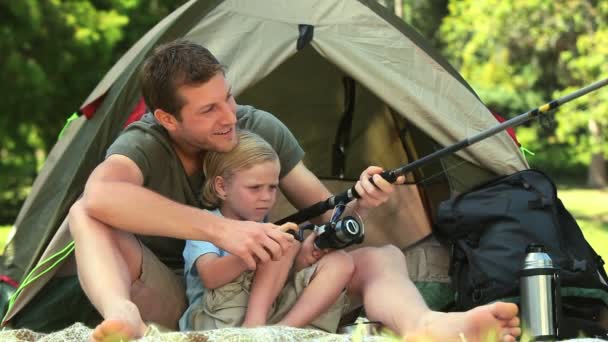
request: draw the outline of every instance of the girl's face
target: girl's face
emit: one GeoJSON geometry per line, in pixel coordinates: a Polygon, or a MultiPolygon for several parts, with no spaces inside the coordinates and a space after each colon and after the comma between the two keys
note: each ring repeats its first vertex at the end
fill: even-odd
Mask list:
{"type": "Polygon", "coordinates": [[[216,190],[222,200],[221,211],[224,216],[233,219],[255,221],[262,221],[266,215],[275,204],[279,180],[280,165],[278,161],[267,161],[253,166],[247,169],[237,170],[227,181],[218,176],[216,179],[216,190]]]}

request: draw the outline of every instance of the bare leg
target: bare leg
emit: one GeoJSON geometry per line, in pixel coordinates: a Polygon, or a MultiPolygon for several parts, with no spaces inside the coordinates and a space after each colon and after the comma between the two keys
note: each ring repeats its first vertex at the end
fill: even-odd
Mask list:
{"type": "Polygon", "coordinates": [[[88,216],[79,200],[71,208],[69,216],[69,225],[71,234],[75,242],[75,251],[78,269],[78,274],[83,290],[104,319],[102,323],[96,327],[91,337],[92,340],[101,341],[111,338],[123,338],[127,339],[142,336],[146,328],[137,307],[130,299],[130,293],[131,285],[141,272],[142,249],[134,236],[112,228],[88,216]]]}
{"type": "Polygon", "coordinates": [[[401,334],[411,331],[417,327],[417,319],[430,311],[417,289],[409,278],[403,253],[394,246],[386,246],[379,248],[362,248],[351,252],[355,265],[355,271],[349,289],[349,295],[355,297],[363,299],[364,308],[369,319],[381,322],[390,329],[401,334]]]}
{"type": "Polygon", "coordinates": [[[460,341],[460,334],[464,334],[467,341],[475,341],[482,338],[479,334],[484,334],[492,328],[500,329],[497,333],[498,340],[510,341],[520,334],[517,307],[513,304],[502,303],[478,308],[465,313],[451,313],[447,314],[434,312],[429,309],[416,288],[409,278],[403,253],[397,248],[393,246],[385,246],[381,248],[362,248],[351,252],[355,263],[355,271],[349,289],[349,295],[355,297],[362,298],[365,309],[369,319],[379,321],[402,336],[412,336],[407,340],[414,340],[413,336],[431,335],[441,341],[454,339],[460,341]]]}
{"type": "Polygon", "coordinates": [[[294,327],[304,327],[334,304],[343,290],[350,280],[354,271],[354,264],[351,256],[343,251],[336,251],[322,257],[310,283],[304,290],[292,308],[278,324],[294,327]]]}
{"type": "Polygon", "coordinates": [[[299,245],[294,245],[277,261],[271,261],[258,267],[253,280],[250,297],[248,303],[248,307],[245,319],[242,325],[244,327],[253,327],[265,325],[267,320],[268,314],[273,303],[284,286],[295,257],[299,250],[299,245]]]}

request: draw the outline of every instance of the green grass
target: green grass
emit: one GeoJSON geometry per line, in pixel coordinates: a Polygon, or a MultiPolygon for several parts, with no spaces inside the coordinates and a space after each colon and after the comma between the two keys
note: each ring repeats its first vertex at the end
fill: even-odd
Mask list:
{"type": "Polygon", "coordinates": [[[8,235],[12,226],[0,226],[0,254],[2,254],[6,242],[8,238],[8,235]]]}
{"type": "Polygon", "coordinates": [[[575,218],[587,240],[599,255],[608,263],[608,190],[599,190],[565,187],[558,189],[558,196],[562,201],[567,209],[575,218]]]}

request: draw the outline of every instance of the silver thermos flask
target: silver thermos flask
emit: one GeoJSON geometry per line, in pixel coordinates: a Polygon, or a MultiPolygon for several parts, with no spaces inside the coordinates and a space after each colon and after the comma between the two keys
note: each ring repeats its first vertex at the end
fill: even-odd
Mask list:
{"type": "Polygon", "coordinates": [[[520,300],[521,320],[523,333],[536,341],[553,341],[557,339],[558,335],[558,331],[559,317],[561,312],[560,285],[558,274],[549,255],[545,251],[543,245],[537,244],[529,244],[526,250],[526,255],[520,279],[520,300]]]}

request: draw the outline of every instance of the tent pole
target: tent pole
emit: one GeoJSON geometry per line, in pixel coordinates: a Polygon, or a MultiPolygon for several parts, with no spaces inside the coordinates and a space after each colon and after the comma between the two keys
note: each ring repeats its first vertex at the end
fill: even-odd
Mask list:
{"type": "MultiPolygon", "coordinates": [[[[585,95],[591,92],[608,85],[608,78],[596,82],[555,100],[516,116],[497,125],[430,154],[425,156],[406,165],[392,170],[385,171],[380,174],[384,179],[391,183],[395,182],[399,176],[404,175],[430,162],[447,155],[452,154],[469,146],[496,134],[510,127],[516,127],[531,120],[540,116],[570,101],[585,95]]],[[[342,193],[332,196],[325,200],[303,209],[276,222],[277,226],[287,222],[292,222],[298,224],[320,215],[340,204],[345,204],[360,196],[354,186],[342,193]]],[[[373,184],[373,179],[369,179],[373,184]]]]}

